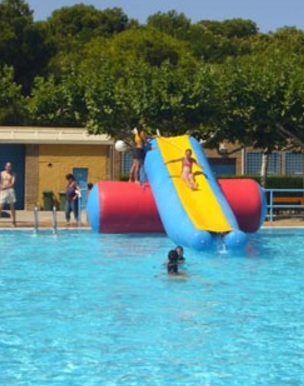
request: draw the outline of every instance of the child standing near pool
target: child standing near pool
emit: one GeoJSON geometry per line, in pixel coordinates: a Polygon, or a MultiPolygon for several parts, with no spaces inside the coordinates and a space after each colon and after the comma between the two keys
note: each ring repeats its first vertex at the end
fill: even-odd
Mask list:
{"type": "MultiPolygon", "coordinates": [[[[195,175],[192,170],[193,166],[193,164],[195,164],[203,170],[203,166],[202,166],[197,162],[195,158],[192,157],[192,150],[188,148],[185,152],[185,156],[183,157],[171,160],[165,162],[165,165],[176,162],[181,162],[182,166],[181,178],[186,182],[187,186],[191,188],[192,190],[196,190],[198,188],[198,184],[195,180],[195,175]]],[[[198,172],[201,173],[203,172],[198,172]]]]}

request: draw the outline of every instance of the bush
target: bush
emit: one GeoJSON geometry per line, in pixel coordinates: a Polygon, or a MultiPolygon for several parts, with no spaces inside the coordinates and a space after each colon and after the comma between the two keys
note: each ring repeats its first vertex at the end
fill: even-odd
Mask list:
{"type": "Polygon", "coordinates": [[[129,181],[129,175],[124,174],[126,175],[121,175],[119,179],[119,181],[129,181]]]}

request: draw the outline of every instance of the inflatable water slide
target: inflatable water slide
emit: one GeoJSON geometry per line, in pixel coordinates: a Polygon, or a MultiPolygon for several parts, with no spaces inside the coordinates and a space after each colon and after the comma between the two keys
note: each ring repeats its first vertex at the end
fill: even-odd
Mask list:
{"type": "Polygon", "coordinates": [[[253,232],[259,229],[264,220],[266,212],[266,202],[262,189],[255,181],[246,179],[222,180],[217,181],[200,144],[195,138],[185,135],[175,137],[157,137],[151,141],[151,148],[147,153],[145,160],[144,167],[148,182],[141,185],[127,182],[111,181],[104,181],[96,184],[90,194],[87,206],[88,220],[93,229],[105,233],[140,233],[165,232],[174,243],[183,245],[198,250],[205,250],[216,244],[219,238],[230,249],[242,249],[246,245],[247,239],[246,232],[253,232]],[[191,190],[181,178],[181,162],[165,164],[167,161],[183,157],[186,149],[192,149],[192,155],[203,168],[203,172],[198,166],[194,165],[194,171],[198,185],[198,190],[191,190]]]}
{"type": "MultiPolygon", "coordinates": [[[[158,211],[167,234],[175,243],[180,243],[199,250],[209,247],[215,236],[222,235],[226,240],[226,244],[235,244],[244,245],[246,238],[245,233],[239,230],[238,223],[213,174],[200,144],[194,138],[184,135],[171,138],[159,137],[152,144],[152,150],[148,152],[145,162],[145,171],[152,189],[158,211]],[[181,162],[166,164],[165,162],[183,157],[186,149],[191,149],[192,155],[203,168],[203,173],[197,175],[196,180],[198,184],[198,190],[191,190],[181,178],[181,162]]],[[[193,164],[193,173],[201,173],[199,167],[193,164]]]]}

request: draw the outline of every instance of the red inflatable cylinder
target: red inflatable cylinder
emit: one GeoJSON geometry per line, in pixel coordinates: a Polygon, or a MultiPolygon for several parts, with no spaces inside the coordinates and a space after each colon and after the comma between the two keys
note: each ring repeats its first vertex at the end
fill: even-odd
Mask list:
{"type": "Polygon", "coordinates": [[[249,179],[220,179],[219,184],[236,218],[240,228],[242,231],[251,233],[257,231],[260,227],[264,219],[266,212],[260,185],[255,180],[249,179]]]}
{"type": "MultiPolygon", "coordinates": [[[[93,229],[102,233],[159,233],[164,231],[149,184],[140,185],[133,183],[117,181],[101,181],[95,185],[88,198],[87,211],[89,223],[93,229]]],[[[220,179],[219,184],[238,222],[240,229],[245,232],[254,232],[258,230],[264,220],[266,211],[261,188],[254,180],[248,179],[220,179]]]]}
{"type": "Polygon", "coordinates": [[[98,183],[99,193],[99,206],[100,210],[99,229],[101,233],[163,233],[164,231],[149,184],[140,185],[133,183],[113,181],[113,182],[106,181],[98,183]]]}

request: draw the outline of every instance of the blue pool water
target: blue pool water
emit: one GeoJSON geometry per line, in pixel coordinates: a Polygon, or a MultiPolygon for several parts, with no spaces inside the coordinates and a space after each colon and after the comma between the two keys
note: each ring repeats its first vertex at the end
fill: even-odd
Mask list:
{"type": "Polygon", "coordinates": [[[185,250],[187,262],[183,268],[189,275],[185,278],[168,278],[163,265],[167,253],[173,246],[165,236],[140,236],[100,235],[85,231],[60,231],[57,237],[49,231],[42,231],[35,237],[31,231],[0,231],[0,259],[1,267],[0,286],[1,312],[0,335],[0,385],[108,386],[125,385],[163,386],[304,385],[304,237],[304,230],[272,230],[268,229],[251,236],[248,247],[244,254],[236,256],[220,250],[209,254],[185,250]]]}

